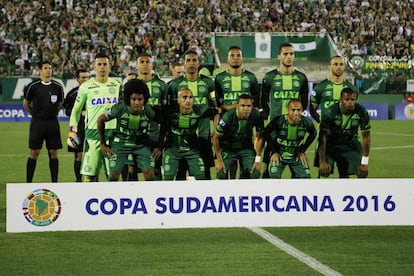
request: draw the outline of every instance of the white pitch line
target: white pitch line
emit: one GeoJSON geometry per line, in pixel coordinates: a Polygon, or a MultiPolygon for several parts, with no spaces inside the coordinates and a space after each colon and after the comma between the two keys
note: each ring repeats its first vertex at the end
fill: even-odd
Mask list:
{"type": "Polygon", "coordinates": [[[249,227],[248,229],[257,234],[261,237],[277,247],[283,251],[294,257],[303,263],[315,270],[325,275],[334,276],[338,276],[342,275],[342,274],[325,265],[314,258],[308,255],[288,244],[282,240],[263,229],[258,227],[249,227]]]}
{"type": "Polygon", "coordinates": [[[384,150],[397,149],[401,149],[414,148],[414,145],[404,145],[406,146],[401,146],[385,147],[374,147],[370,149],[372,150],[384,150]]]}
{"type": "Polygon", "coordinates": [[[403,136],[414,137],[414,134],[397,133],[379,132],[375,132],[375,134],[394,136],[403,136]]]}
{"type": "MultiPolygon", "coordinates": [[[[402,145],[404,146],[399,146],[381,147],[371,147],[371,150],[384,150],[403,149],[407,149],[414,148],[414,145],[402,145]]],[[[29,155],[9,154],[0,154],[0,158],[20,157],[26,157],[29,155]]],[[[72,157],[70,158],[74,157],[74,155],[68,154],[62,154],[58,156],[61,157],[65,157],[63,158],[72,157]]],[[[307,152],[312,153],[316,152],[313,150],[308,150],[307,152]]]]}

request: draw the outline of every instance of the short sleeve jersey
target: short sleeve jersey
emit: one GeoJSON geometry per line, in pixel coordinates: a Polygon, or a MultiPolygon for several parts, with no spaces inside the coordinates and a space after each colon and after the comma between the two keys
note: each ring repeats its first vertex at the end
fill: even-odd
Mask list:
{"type": "Polygon", "coordinates": [[[262,118],[260,114],[257,110],[253,109],[248,119],[246,120],[239,120],[237,116],[237,108],[234,108],[224,114],[216,127],[216,134],[221,137],[221,145],[223,149],[230,151],[236,151],[242,149],[253,149],[253,129],[256,128],[256,132],[258,133],[262,131],[264,127],[264,123],[262,118]]]}
{"type": "MultiPolygon", "coordinates": [[[[199,107],[207,107],[210,105],[211,101],[215,100],[215,92],[214,81],[209,77],[202,75],[195,81],[189,81],[183,76],[176,79],[171,82],[168,91],[171,101],[173,105],[177,105],[177,98],[178,92],[184,88],[188,88],[192,91],[194,99],[194,106],[199,107]]],[[[208,118],[200,121],[199,128],[199,133],[202,138],[208,139],[210,134],[210,123],[208,118]]]]}
{"type": "Polygon", "coordinates": [[[116,119],[116,128],[113,134],[112,140],[117,143],[121,143],[127,146],[134,146],[138,144],[149,146],[152,144],[148,135],[150,124],[151,121],[155,120],[156,115],[153,109],[149,105],[145,105],[142,111],[138,115],[131,114],[129,106],[123,103],[118,103],[105,112],[109,119],[116,119]]]}
{"type": "MultiPolygon", "coordinates": [[[[297,70],[293,70],[292,74],[283,74],[276,69],[266,73],[263,80],[262,89],[263,93],[269,95],[268,101],[269,105],[269,121],[278,115],[287,114],[287,106],[288,102],[292,99],[299,99],[299,101],[302,97],[308,97],[309,90],[308,85],[308,81],[306,75],[301,72],[297,70]]],[[[304,109],[306,108],[304,105],[304,109]]]]}
{"type": "Polygon", "coordinates": [[[215,89],[217,100],[220,105],[233,105],[237,104],[238,99],[240,95],[245,94],[251,95],[253,97],[255,106],[258,104],[260,91],[259,90],[259,85],[256,76],[251,72],[244,69],[241,75],[231,75],[228,71],[224,71],[218,74],[215,78],[215,89]]]}
{"type": "Polygon", "coordinates": [[[36,118],[47,119],[56,118],[58,114],[59,110],[59,104],[63,102],[64,98],[64,93],[63,88],[57,81],[53,80],[47,84],[39,79],[28,84],[24,89],[24,98],[29,102],[32,109],[32,116],[36,118]]]}
{"type": "Polygon", "coordinates": [[[215,108],[202,107],[198,106],[194,106],[192,112],[188,114],[180,114],[177,106],[171,106],[164,110],[164,117],[166,121],[163,123],[166,123],[168,127],[167,141],[166,146],[167,148],[172,147],[176,148],[180,150],[188,150],[196,148],[197,149],[199,145],[198,140],[199,136],[197,131],[201,119],[211,117],[218,113],[215,108]]]}
{"type": "Polygon", "coordinates": [[[296,158],[302,145],[303,145],[306,139],[307,135],[316,136],[316,129],[312,121],[312,120],[302,116],[298,124],[294,125],[290,125],[285,115],[281,115],[272,119],[269,123],[265,128],[263,132],[267,134],[266,136],[271,137],[275,137],[273,143],[276,148],[274,149],[285,159],[289,159],[296,158]],[[270,134],[275,133],[275,136],[270,134]]]}
{"type": "Polygon", "coordinates": [[[148,88],[150,93],[150,97],[148,100],[148,104],[152,106],[156,106],[160,107],[167,104],[167,85],[163,80],[156,78],[152,78],[152,79],[146,82],[148,88]]]}
{"type": "Polygon", "coordinates": [[[336,103],[327,109],[324,115],[321,120],[320,129],[327,133],[327,144],[347,144],[358,138],[358,134],[359,128],[362,132],[365,131],[369,131],[371,128],[370,122],[370,118],[366,108],[359,104],[356,104],[355,109],[353,113],[347,115],[342,113],[340,109],[340,103],[336,103]]]}
{"type": "MultiPolygon", "coordinates": [[[[110,107],[119,102],[121,94],[121,83],[117,80],[109,77],[106,83],[99,83],[93,78],[84,83],[80,86],[74,107],[70,119],[70,126],[77,126],[81,113],[83,107],[85,106],[86,112],[85,125],[85,138],[99,140],[99,137],[97,129],[97,120],[100,115],[108,110],[110,107]]],[[[116,120],[112,120],[105,123],[105,129],[116,129],[116,120]]]]}
{"type": "Polygon", "coordinates": [[[325,79],[325,80],[316,85],[313,89],[310,96],[310,100],[311,104],[315,104],[320,106],[322,117],[325,113],[326,109],[339,101],[340,95],[343,88],[351,88],[353,91],[358,92],[358,88],[349,82],[345,80],[342,84],[336,84],[329,80],[330,79],[325,79]]]}
{"type": "MultiPolygon", "coordinates": [[[[79,86],[70,90],[67,94],[65,98],[63,104],[64,109],[65,107],[65,114],[68,116],[70,116],[75,102],[77,97],[78,89],[79,91],[79,86]]],[[[85,110],[85,107],[84,108],[85,110]]]]}

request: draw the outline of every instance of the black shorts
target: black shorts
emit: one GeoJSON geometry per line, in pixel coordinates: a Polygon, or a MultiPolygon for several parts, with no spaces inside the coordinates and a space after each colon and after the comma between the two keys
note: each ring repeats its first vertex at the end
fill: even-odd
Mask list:
{"type": "Polygon", "coordinates": [[[77,134],[80,140],[80,145],[76,148],[75,148],[68,146],[68,152],[75,152],[73,153],[83,152],[85,136],[85,123],[83,117],[82,118],[78,124],[78,130],[77,134]]]}
{"type": "Polygon", "coordinates": [[[57,118],[47,119],[42,119],[33,117],[30,124],[29,141],[29,148],[33,150],[37,150],[42,148],[44,140],[46,142],[46,148],[52,150],[61,149],[62,147],[60,128],[57,118]]]}

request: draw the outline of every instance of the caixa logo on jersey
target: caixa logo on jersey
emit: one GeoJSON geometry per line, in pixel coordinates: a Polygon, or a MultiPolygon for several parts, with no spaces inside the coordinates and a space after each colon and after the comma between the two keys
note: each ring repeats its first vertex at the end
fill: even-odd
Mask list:
{"type": "Polygon", "coordinates": [[[114,96],[116,97],[106,97],[92,98],[91,100],[91,104],[94,105],[101,105],[112,104],[116,104],[118,101],[118,97],[114,96]]]}
{"type": "Polygon", "coordinates": [[[47,226],[55,222],[59,217],[61,213],[61,202],[59,198],[53,191],[46,189],[36,189],[28,194],[24,200],[22,206],[23,215],[28,222],[33,225],[38,226],[47,226]]]}

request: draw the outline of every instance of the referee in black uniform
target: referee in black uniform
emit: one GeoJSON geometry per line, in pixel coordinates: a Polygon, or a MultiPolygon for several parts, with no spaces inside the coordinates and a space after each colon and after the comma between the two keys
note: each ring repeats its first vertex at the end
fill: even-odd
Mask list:
{"type": "Polygon", "coordinates": [[[40,72],[40,79],[35,80],[28,84],[24,89],[24,97],[23,106],[32,117],[30,125],[29,142],[29,156],[27,160],[26,171],[26,183],[32,182],[37,160],[38,158],[44,141],[46,141],[46,147],[48,151],[49,159],[49,165],[52,182],[57,182],[59,165],[58,158],[58,151],[62,146],[59,123],[57,117],[58,113],[62,106],[64,98],[64,94],[63,87],[57,82],[52,79],[52,64],[48,61],[43,61],[39,64],[40,72]]]}
{"type": "MultiPolygon", "coordinates": [[[[74,171],[77,182],[82,182],[82,177],[80,171],[83,154],[83,146],[85,134],[85,113],[86,111],[82,111],[82,115],[79,121],[78,126],[78,130],[77,134],[80,140],[80,144],[78,147],[74,148],[68,145],[68,152],[74,152],[75,157],[74,164],[74,171]]],[[[68,92],[63,103],[63,107],[65,108],[65,114],[70,117],[78,92],[80,85],[89,79],[90,75],[86,69],[80,69],[76,70],[76,79],[79,85],[68,92]]],[[[85,110],[85,105],[83,109],[85,110]]]]}

